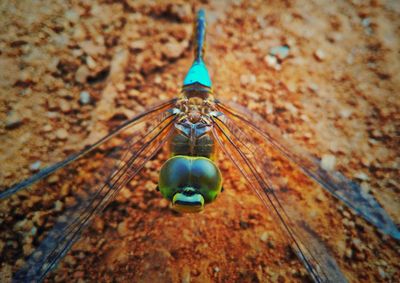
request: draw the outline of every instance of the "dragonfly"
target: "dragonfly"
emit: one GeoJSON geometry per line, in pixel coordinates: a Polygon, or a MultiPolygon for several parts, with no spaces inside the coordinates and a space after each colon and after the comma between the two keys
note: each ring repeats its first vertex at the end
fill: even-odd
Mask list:
{"type": "Polygon", "coordinates": [[[57,221],[38,246],[26,260],[25,264],[13,275],[13,282],[41,282],[56,267],[96,216],[100,214],[116,197],[118,193],[138,175],[147,162],[163,148],[169,149],[169,157],[160,169],[157,189],[170,203],[171,209],[181,213],[197,213],[207,209],[207,205],[215,201],[223,189],[223,176],[217,164],[217,152],[221,152],[228,157],[263,204],[289,245],[303,265],[314,282],[348,282],[328,249],[307,223],[307,216],[298,211],[301,200],[286,193],[291,184],[279,182],[279,176],[286,172],[293,171],[308,177],[376,228],[396,239],[400,240],[400,231],[387,213],[371,195],[367,193],[355,182],[348,179],[340,172],[324,169],[319,160],[282,135],[279,129],[264,120],[260,115],[231,101],[224,101],[216,97],[205,61],[206,18],[204,10],[199,9],[194,26],[194,60],[184,80],[180,95],[176,98],[161,103],[127,121],[93,144],[59,162],[45,168],[23,181],[2,190],[0,200],[6,199],[59,171],[74,164],[79,169],[80,162],[98,150],[105,150],[104,169],[95,173],[104,179],[101,183],[96,181],[76,196],[73,204],[57,221]],[[110,148],[102,148],[112,140],[118,140],[117,146],[110,148]]]}

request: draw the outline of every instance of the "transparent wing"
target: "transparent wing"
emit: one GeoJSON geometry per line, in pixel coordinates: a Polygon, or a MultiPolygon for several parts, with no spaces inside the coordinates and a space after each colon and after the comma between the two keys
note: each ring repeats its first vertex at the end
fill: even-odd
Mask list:
{"type": "Polygon", "coordinates": [[[65,159],[59,162],[45,168],[41,170],[37,173],[22,181],[8,188],[4,189],[0,192],[0,200],[4,199],[45,178],[54,172],[66,166],[76,160],[86,155],[94,150],[109,140],[123,131],[129,128],[133,127],[153,118],[156,117],[159,112],[171,108],[176,100],[173,99],[152,108],[147,111],[140,114],[129,120],[118,127],[112,131],[106,136],[101,139],[95,143],[82,150],[81,151],[71,155],[65,159]]]}
{"type": "MultiPolygon", "coordinates": [[[[44,237],[37,248],[27,259],[25,265],[14,274],[13,281],[18,282],[41,282],[45,277],[67,253],[75,241],[79,239],[81,233],[94,217],[98,214],[114,199],[116,195],[140,170],[149,159],[153,157],[168,139],[172,131],[173,122],[176,117],[174,112],[165,108],[173,104],[166,104],[154,110],[138,116],[133,120],[125,124],[117,130],[121,135],[125,133],[126,137],[119,137],[123,140],[122,145],[116,147],[112,154],[108,154],[102,161],[106,163],[114,159],[114,166],[104,166],[104,170],[96,170],[96,174],[100,175],[101,183],[86,184],[89,180],[82,183],[83,188],[78,188],[74,194],[74,202],[56,221],[55,225],[51,229],[44,237]]],[[[97,147],[107,139],[116,135],[116,130],[98,142],[93,147],[97,147]]],[[[90,161],[84,162],[86,167],[90,166],[90,161]]],[[[88,148],[79,154],[88,153],[88,148]]],[[[51,167],[57,170],[57,166],[51,167]]]]}
{"type": "Polygon", "coordinates": [[[358,184],[348,179],[338,171],[327,171],[321,168],[319,159],[312,156],[295,144],[287,139],[283,138],[278,129],[267,122],[257,114],[251,112],[245,108],[232,102],[226,103],[217,103],[218,109],[231,117],[231,119],[245,127],[250,128],[258,135],[262,136],[263,140],[301,168],[303,172],[316,181],[325,189],[333,195],[342,201],[349,207],[372,224],[385,233],[390,235],[396,239],[400,239],[400,232],[396,225],[387,213],[378,203],[373,196],[363,191],[358,184]]]}
{"type": "Polygon", "coordinates": [[[312,229],[301,219],[307,219],[300,213],[296,203],[286,197],[278,193],[285,191],[275,177],[280,173],[273,169],[279,166],[275,160],[276,156],[272,157],[269,152],[259,145],[261,140],[257,140],[254,132],[245,132],[236,121],[231,120],[229,116],[222,113],[217,113],[213,119],[215,123],[213,130],[214,135],[223,150],[236,166],[259,197],[268,210],[275,222],[279,224],[288,242],[298,257],[303,263],[311,277],[316,282],[346,282],[345,278],[333,257],[329,253],[325,246],[312,229]],[[292,206],[293,210],[285,209],[292,206]]]}

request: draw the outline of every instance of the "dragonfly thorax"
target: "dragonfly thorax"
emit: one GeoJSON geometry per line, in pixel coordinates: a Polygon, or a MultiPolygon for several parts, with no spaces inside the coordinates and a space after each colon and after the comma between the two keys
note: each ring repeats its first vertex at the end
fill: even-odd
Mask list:
{"type": "Polygon", "coordinates": [[[207,118],[202,116],[198,121],[192,122],[189,117],[184,117],[179,121],[175,125],[175,130],[170,139],[169,148],[170,148],[171,156],[181,155],[194,156],[201,156],[213,159],[214,151],[214,140],[211,133],[212,125],[208,122],[207,118]]]}

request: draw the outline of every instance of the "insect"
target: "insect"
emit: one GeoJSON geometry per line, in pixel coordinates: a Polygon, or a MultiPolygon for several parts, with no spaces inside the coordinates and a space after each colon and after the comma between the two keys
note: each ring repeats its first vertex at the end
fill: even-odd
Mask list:
{"type": "Polygon", "coordinates": [[[298,206],[297,200],[287,196],[284,189],[291,184],[280,184],[277,180],[281,168],[288,167],[303,173],[315,180],[328,191],[379,229],[397,239],[400,237],[397,227],[372,196],[365,194],[356,183],[351,182],[338,172],[329,172],[320,167],[320,161],[305,153],[295,145],[281,137],[278,130],[256,114],[231,102],[223,102],[214,97],[210,78],[203,59],[205,32],[205,19],[204,12],[200,11],[197,18],[195,37],[195,60],[185,79],[180,97],[158,105],[128,121],[105,137],[86,149],[54,165],[44,169],[26,180],[3,191],[0,196],[6,198],[36,182],[92,153],[114,138],[118,138],[123,141],[106,155],[108,159],[116,161],[104,169],[105,180],[89,189],[84,194],[77,197],[76,204],[61,217],[37,249],[27,260],[26,264],[14,275],[15,281],[41,281],[58,263],[79,237],[83,229],[116,197],[117,193],[133,179],[143,167],[162,147],[170,148],[170,157],[160,169],[158,188],[163,196],[171,202],[172,208],[180,212],[198,212],[204,210],[207,203],[214,201],[222,189],[223,177],[215,161],[217,149],[226,154],[241,173],[250,186],[263,202],[272,218],[280,227],[292,249],[306,268],[313,280],[317,282],[340,282],[346,280],[334,260],[302,219],[302,215],[292,208],[298,206]]]}

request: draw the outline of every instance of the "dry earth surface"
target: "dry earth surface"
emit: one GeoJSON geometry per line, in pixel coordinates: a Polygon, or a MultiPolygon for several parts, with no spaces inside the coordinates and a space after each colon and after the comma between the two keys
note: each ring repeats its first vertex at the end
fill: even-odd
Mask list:
{"type": "MultiPolygon", "coordinates": [[[[208,18],[208,41],[206,59],[213,80],[215,96],[239,102],[277,126],[300,145],[361,184],[363,189],[373,194],[396,222],[400,223],[399,137],[400,123],[400,1],[201,1],[208,18]]],[[[4,188],[82,148],[108,132],[118,124],[162,100],[175,97],[179,92],[183,77],[191,62],[190,42],[194,11],[201,5],[180,1],[82,1],[1,1],[0,9],[0,187],[4,188]]],[[[284,242],[269,214],[222,152],[218,161],[224,177],[224,193],[201,214],[183,215],[172,212],[156,189],[158,171],[167,154],[162,152],[146,164],[140,175],[130,182],[85,232],[57,268],[46,280],[50,282],[309,282],[306,271],[284,242]]],[[[329,249],[350,282],[399,282],[399,243],[378,231],[316,185],[306,180],[299,180],[297,189],[305,191],[301,206],[295,208],[314,219],[312,227],[329,249]]],[[[69,168],[0,203],[0,282],[7,282],[52,226],[57,216],[74,201],[75,189],[95,183],[106,163],[101,150],[81,163],[82,169],[69,168]]]]}

